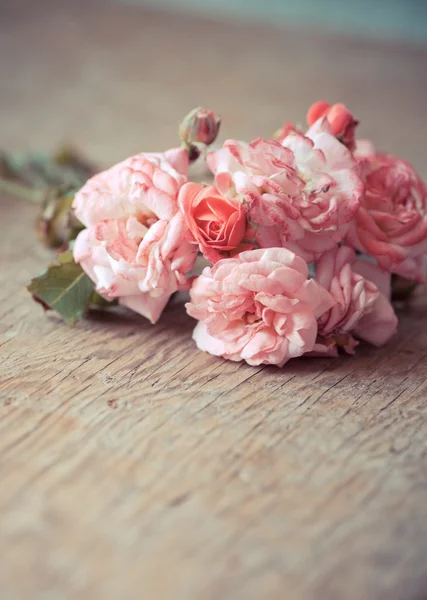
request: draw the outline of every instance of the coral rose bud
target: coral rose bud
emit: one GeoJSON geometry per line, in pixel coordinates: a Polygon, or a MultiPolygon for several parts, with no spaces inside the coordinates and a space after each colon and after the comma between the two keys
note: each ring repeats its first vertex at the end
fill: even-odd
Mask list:
{"type": "Polygon", "coordinates": [[[192,110],[183,120],[179,129],[179,136],[186,145],[191,146],[195,144],[203,144],[207,146],[213,143],[217,137],[222,119],[214,112],[199,107],[192,110]]]}
{"type": "Polygon", "coordinates": [[[318,101],[309,108],[306,119],[309,126],[313,126],[315,122],[324,117],[326,118],[331,130],[331,133],[341,142],[351,150],[355,149],[355,129],[358,124],[358,122],[344,104],[338,103],[331,106],[327,103],[323,101],[318,101]]]}
{"type": "Polygon", "coordinates": [[[330,104],[324,101],[318,101],[312,104],[308,110],[306,117],[307,124],[310,126],[314,124],[318,120],[326,115],[331,106],[330,104]]]}

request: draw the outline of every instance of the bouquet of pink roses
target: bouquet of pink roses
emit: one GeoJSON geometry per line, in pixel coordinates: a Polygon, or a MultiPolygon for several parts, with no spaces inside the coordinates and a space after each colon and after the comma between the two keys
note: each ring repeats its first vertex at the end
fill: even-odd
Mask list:
{"type": "Polygon", "coordinates": [[[259,138],[249,143],[228,139],[219,150],[206,151],[216,139],[221,121],[214,113],[197,108],[180,125],[181,147],[161,153],[140,153],[92,177],[74,196],[73,211],[81,226],[76,239],[50,268],[30,283],[29,290],[47,308],[53,308],[69,321],[79,319],[91,305],[118,302],[156,323],[174,291],[189,290],[188,314],[198,321],[192,335],[199,349],[235,361],[245,360],[249,365],[272,364],[280,366],[301,354],[337,356],[339,349],[352,354],[360,339],[380,347],[391,339],[398,324],[391,302],[391,274],[418,282],[424,281],[427,249],[427,188],[410,164],[397,157],[377,152],[369,141],[355,138],[357,121],[344,105],[317,102],[307,111],[308,130],[304,133],[288,122],[270,141],[259,138]],[[190,180],[189,167],[196,159],[205,160],[213,179],[204,185],[190,180]],[[208,264],[198,277],[193,274],[197,255],[202,254],[208,264]]]}

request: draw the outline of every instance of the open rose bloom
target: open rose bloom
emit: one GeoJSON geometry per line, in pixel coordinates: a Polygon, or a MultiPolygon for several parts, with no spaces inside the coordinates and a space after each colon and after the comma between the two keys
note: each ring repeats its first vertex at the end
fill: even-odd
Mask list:
{"type": "Polygon", "coordinates": [[[250,365],[271,364],[282,366],[291,358],[299,356],[314,349],[317,332],[317,321],[334,303],[332,296],[313,279],[308,280],[308,269],[304,260],[285,248],[274,248],[266,250],[254,250],[241,253],[237,258],[221,260],[212,268],[207,267],[191,288],[191,301],[187,306],[188,313],[200,321],[194,332],[194,338],[199,349],[236,361],[244,359],[250,365]]]}
{"type": "Polygon", "coordinates": [[[184,151],[172,151],[167,154],[142,154],[134,156],[89,180],[76,196],[74,203],[75,214],[86,227],[78,236],[74,246],[74,256],[95,283],[98,293],[108,300],[118,299],[120,303],[148,318],[152,323],[156,322],[172,294],[178,290],[188,288],[190,284],[186,274],[193,266],[197,253],[195,247],[186,241],[187,231],[183,214],[178,209],[177,200],[179,189],[187,180],[188,162],[184,151]]]}
{"type": "Polygon", "coordinates": [[[287,247],[308,261],[316,260],[326,251],[336,246],[345,236],[359,206],[364,187],[358,173],[355,160],[348,149],[330,133],[323,131],[313,134],[310,138],[292,130],[282,143],[258,139],[249,144],[228,140],[222,149],[208,155],[208,163],[214,174],[217,187],[224,194],[234,194],[246,205],[250,228],[247,234],[248,240],[252,239],[255,247],[287,247]]]}
{"type": "Polygon", "coordinates": [[[348,242],[357,249],[374,257],[381,268],[408,278],[423,281],[424,276],[422,267],[423,257],[427,251],[427,188],[411,165],[402,159],[387,154],[376,154],[366,156],[360,159],[360,170],[365,186],[364,197],[348,235],[348,242]]]}
{"type": "Polygon", "coordinates": [[[339,347],[343,348],[347,353],[353,354],[358,342],[355,337],[369,342],[376,346],[380,346],[386,343],[396,331],[397,319],[389,300],[389,277],[380,271],[376,266],[361,260],[357,261],[353,250],[345,246],[341,246],[324,254],[317,264],[316,269],[316,281],[331,293],[335,301],[331,309],[323,314],[318,321],[318,342],[315,350],[331,355],[336,355],[339,347]]]}
{"type": "Polygon", "coordinates": [[[118,299],[120,303],[156,322],[173,292],[190,289],[190,302],[185,305],[189,315],[198,321],[193,336],[199,349],[232,361],[245,361],[251,365],[283,365],[290,359],[304,355],[336,356],[340,353],[353,354],[361,340],[377,346],[388,343],[397,329],[397,319],[390,301],[391,274],[419,281],[425,277],[427,258],[427,188],[411,165],[401,158],[377,152],[371,141],[357,139],[357,119],[344,104],[314,103],[307,112],[307,132],[287,121],[275,140],[256,139],[250,143],[228,139],[221,148],[207,153],[206,162],[211,174],[203,184],[192,181],[189,163],[206,154],[202,148],[215,140],[221,122],[215,113],[199,108],[189,113],[180,128],[182,147],[162,153],[137,154],[90,179],[74,198],[75,215],[86,227],[75,240],[74,255],[106,300],[118,299]],[[189,276],[199,253],[209,264],[199,276],[189,276]]]}

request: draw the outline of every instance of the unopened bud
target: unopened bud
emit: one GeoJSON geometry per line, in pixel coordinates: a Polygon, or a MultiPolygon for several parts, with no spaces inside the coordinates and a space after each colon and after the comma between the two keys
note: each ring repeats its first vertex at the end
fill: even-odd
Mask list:
{"type": "Polygon", "coordinates": [[[41,207],[41,213],[38,218],[37,223],[37,228],[40,239],[47,246],[51,248],[58,248],[74,239],[83,228],[83,226],[75,216],[72,207],[74,192],[67,192],[60,188],[50,188],[47,191],[41,207]]]}
{"type": "Polygon", "coordinates": [[[179,136],[186,145],[190,147],[194,145],[201,144],[208,146],[214,142],[218,134],[221,122],[221,118],[214,112],[199,107],[191,111],[183,120],[179,128],[179,136]]]}
{"type": "Polygon", "coordinates": [[[351,150],[355,149],[355,129],[358,124],[358,122],[344,104],[338,103],[331,106],[322,100],[313,104],[309,109],[307,115],[307,122],[309,126],[313,125],[319,118],[326,117],[327,120],[333,134],[337,139],[351,150]]]}
{"type": "Polygon", "coordinates": [[[317,120],[327,115],[328,112],[331,106],[328,102],[322,101],[317,101],[310,106],[307,112],[306,119],[308,125],[310,126],[314,124],[317,120]]]}

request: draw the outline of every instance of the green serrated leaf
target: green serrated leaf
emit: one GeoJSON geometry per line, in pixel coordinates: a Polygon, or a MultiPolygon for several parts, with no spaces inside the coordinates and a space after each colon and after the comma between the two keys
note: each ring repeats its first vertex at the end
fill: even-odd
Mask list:
{"type": "Polygon", "coordinates": [[[80,265],[70,261],[70,255],[71,251],[67,251],[59,256],[57,264],[48,266],[43,273],[31,281],[27,288],[35,300],[43,305],[46,310],[54,310],[67,322],[74,323],[82,318],[89,307],[94,291],[94,284],[86,274],[80,265]]]}

